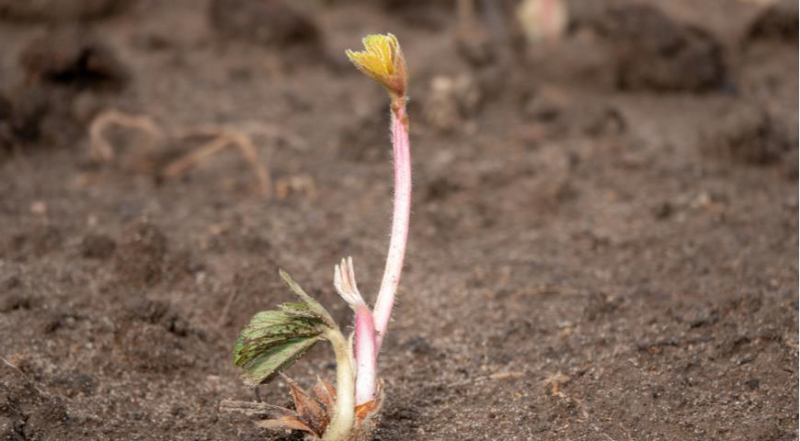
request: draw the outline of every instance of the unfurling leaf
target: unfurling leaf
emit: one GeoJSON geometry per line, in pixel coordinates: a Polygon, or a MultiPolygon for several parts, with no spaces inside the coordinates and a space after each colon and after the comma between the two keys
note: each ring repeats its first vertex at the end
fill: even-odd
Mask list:
{"type": "Polygon", "coordinates": [[[381,34],[367,36],[363,39],[364,51],[355,51],[347,50],[346,54],[356,68],[385,87],[392,96],[400,98],[405,96],[408,80],[405,60],[397,38],[392,34],[381,35],[381,34]]]}

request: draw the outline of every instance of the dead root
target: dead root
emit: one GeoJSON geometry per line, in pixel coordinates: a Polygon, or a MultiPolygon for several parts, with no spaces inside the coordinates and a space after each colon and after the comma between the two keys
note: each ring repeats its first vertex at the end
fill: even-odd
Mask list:
{"type": "MultiPolygon", "coordinates": [[[[318,378],[316,385],[310,390],[305,390],[295,382],[281,373],[282,378],[288,383],[295,409],[293,410],[265,403],[225,400],[220,403],[220,410],[226,412],[234,412],[257,418],[256,425],[263,428],[278,431],[299,431],[304,433],[308,439],[321,440],[333,417],[336,400],[336,390],[330,383],[318,378]]],[[[377,399],[356,407],[355,412],[356,421],[353,433],[349,441],[364,441],[371,440],[378,420],[383,400],[382,386],[378,384],[377,399]]]]}
{"type": "Polygon", "coordinates": [[[115,110],[107,110],[97,115],[90,124],[89,128],[90,146],[90,154],[93,160],[100,162],[112,162],[115,158],[115,150],[109,141],[105,138],[104,134],[107,128],[114,125],[137,130],[144,132],[151,136],[153,141],[159,141],[164,139],[165,135],[156,123],[150,118],[146,116],[131,115],[125,114],[115,110]]]}
{"type": "MultiPolygon", "coordinates": [[[[141,150],[134,155],[143,157],[142,164],[121,164],[125,167],[156,174],[159,178],[171,180],[179,179],[186,175],[191,169],[229,147],[235,148],[252,168],[256,178],[259,193],[268,199],[273,193],[273,184],[269,170],[261,163],[258,150],[253,143],[253,135],[265,135],[272,138],[280,137],[290,145],[302,149],[304,144],[297,138],[285,135],[274,127],[262,125],[242,125],[235,127],[210,125],[172,131],[166,131],[149,116],[128,114],[113,109],[102,112],[94,118],[89,127],[90,147],[90,155],[96,162],[107,163],[118,161],[117,149],[106,136],[109,129],[117,127],[141,132],[149,141],[136,145],[141,150]],[[169,146],[197,137],[211,138],[207,142],[178,157],[156,165],[155,157],[165,152],[169,146]]],[[[278,182],[279,197],[285,197],[297,191],[313,194],[315,189],[312,181],[307,177],[292,176],[288,182],[278,182]]]]}

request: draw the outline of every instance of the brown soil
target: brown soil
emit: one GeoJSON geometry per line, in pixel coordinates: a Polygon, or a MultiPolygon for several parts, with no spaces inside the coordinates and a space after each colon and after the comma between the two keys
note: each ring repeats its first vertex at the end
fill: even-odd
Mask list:
{"type": "MultiPolygon", "coordinates": [[[[391,181],[385,94],[347,64],[342,52],[367,33],[391,31],[400,37],[411,71],[411,109],[415,191],[409,255],[393,323],[380,360],[387,398],[377,437],[382,440],[788,440],[798,438],[798,74],[796,1],[762,9],[756,1],[574,1],[570,32],[561,42],[531,45],[488,25],[479,44],[459,38],[451,2],[292,2],[266,7],[247,1],[77,1],[33,2],[28,9],[0,1],[0,348],[0,440],[237,440],[292,439],[260,430],[246,417],[219,412],[222,399],[254,399],[232,366],[231,348],[238,330],[256,312],[291,298],[276,273],[283,266],[346,325],[350,314],[332,289],[332,267],[342,256],[353,255],[363,293],[376,292],[388,239],[391,181]],[[260,197],[250,164],[233,147],[194,168],[183,179],[163,181],[120,162],[97,164],[90,160],[87,124],[107,108],[149,117],[168,133],[208,124],[243,131],[245,127],[268,127],[275,133],[251,135],[276,183],[272,199],[260,197]],[[276,25],[263,29],[255,16],[276,25]]],[[[332,353],[322,344],[288,371],[300,384],[311,385],[317,375],[333,380],[332,353]]],[[[277,381],[260,389],[266,402],[288,405],[287,384],[277,381]]],[[[146,135],[121,127],[109,139],[134,151],[146,135]]],[[[160,148],[190,150],[173,142],[160,148]]]]}

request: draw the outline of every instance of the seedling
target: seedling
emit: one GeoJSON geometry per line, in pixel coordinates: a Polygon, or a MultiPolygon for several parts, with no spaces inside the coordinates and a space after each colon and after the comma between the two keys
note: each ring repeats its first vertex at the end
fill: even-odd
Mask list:
{"type": "Polygon", "coordinates": [[[267,414],[275,417],[258,422],[262,427],[305,431],[310,438],[330,441],[369,440],[384,397],[377,376],[377,356],[386,333],[402,269],[408,234],[411,194],[411,172],[406,105],[407,73],[405,61],[399,43],[393,34],[368,36],[362,40],[366,50],[361,52],[347,51],[347,55],[357,68],[383,86],[388,92],[391,102],[391,128],[394,159],[395,188],[393,217],[389,249],[384,273],[374,309],[370,309],[358,290],[351,258],[344,259],[334,270],[334,288],[354,311],[355,331],[348,340],[323,306],[307,295],[287,273],[280,271],[281,276],[300,302],[281,304],[279,309],[257,313],[241,332],[234,349],[234,364],[244,369],[243,379],[254,387],[269,381],[288,367],[319,341],[326,340],[332,345],[337,365],[335,388],[321,379],[309,393],[288,379],[295,405],[295,411],[256,403],[223,402],[223,408],[253,414],[267,414]]]}

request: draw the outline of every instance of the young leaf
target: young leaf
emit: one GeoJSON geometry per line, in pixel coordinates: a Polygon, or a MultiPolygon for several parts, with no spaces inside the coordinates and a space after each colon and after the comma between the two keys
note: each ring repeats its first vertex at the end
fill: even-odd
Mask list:
{"type": "Polygon", "coordinates": [[[269,380],[276,374],[289,366],[319,340],[326,328],[323,321],[309,310],[307,305],[300,303],[288,303],[281,305],[281,310],[262,311],[256,314],[241,332],[234,350],[234,364],[245,369],[244,377],[247,382],[255,385],[269,380]]]}
{"type": "Polygon", "coordinates": [[[299,297],[302,302],[288,302],[280,305],[278,310],[263,311],[256,314],[241,332],[234,348],[234,365],[244,369],[243,379],[249,384],[256,385],[269,381],[277,374],[291,365],[317,342],[325,337],[326,332],[338,328],[324,307],[307,294],[302,289],[288,274],[281,270],[280,274],[292,292],[299,297]]]}
{"type": "Polygon", "coordinates": [[[243,378],[248,385],[255,386],[268,381],[274,378],[277,374],[290,366],[316,343],[323,338],[320,334],[312,337],[300,337],[283,341],[281,344],[274,346],[270,349],[261,353],[242,365],[244,369],[243,378]]]}

